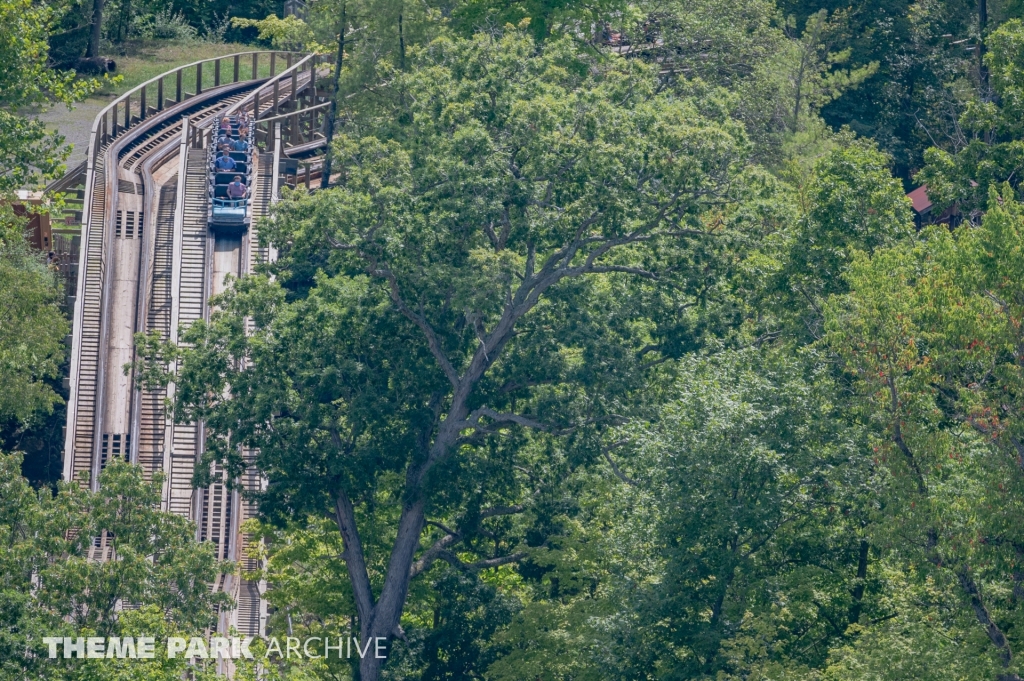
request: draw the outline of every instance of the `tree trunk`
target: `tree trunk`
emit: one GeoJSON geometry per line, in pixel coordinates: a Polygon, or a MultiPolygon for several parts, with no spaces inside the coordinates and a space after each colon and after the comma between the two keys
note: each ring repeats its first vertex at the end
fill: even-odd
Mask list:
{"type": "Polygon", "coordinates": [[[361,618],[360,637],[362,646],[368,646],[368,652],[360,661],[360,681],[378,681],[385,660],[376,656],[376,644],[379,639],[386,641],[385,650],[390,650],[390,644],[398,627],[408,591],[413,560],[424,524],[424,514],[425,506],[423,500],[416,500],[406,505],[403,510],[380,598],[370,609],[370,618],[361,618]]]}
{"type": "Polygon", "coordinates": [[[858,624],[862,608],[869,554],[869,543],[865,540],[861,540],[859,549],[858,566],[856,575],[857,581],[851,593],[853,600],[848,613],[848,625],[858,624]]]}
{"type": "Polygon", "coordinates": [[[399,54],[399,64],[401,72],[405,72],[406,68],[406,50],[404,37],[403,16],[403,12],[400,10],[398,17],[399,39],[399,45],[400,49],[399,54]]]}
{"type": "Polygon", "coordinates": [[[321,181],[321,189],[328,189],[330,180],[332,155],[331,150],[338,105],[338,99],[340,95],[340,79],[343,63],[347,20],[346,15],[347,3],[343,2],[341,9],[341,25],[339,33],[338,46],[332,101],[328,111],[326,125],[326,152],[321,181]]]}
{"type": "Polygon", "coordinates": [[[130,0],[121,0],[120,9],[120,14],[118,20],[117,43],[122,43],[127,39],[129,31],[132,11],[130,0]]]}
{"type": "Polygon", "coordinates": [[[978,0],[979,42],[978,48],[979,70],[983,101],[989,101],[990,96],[989,87],[989,76],[987,67],[984,61],[985,51],[986,53],[985,45],[988,15],[987,12],[987,0],[978,0]]]}
{"type": "MultiPolygon", "coordinates": [[[[405,74],[406,68],[406,48],[404,36],[404,30],[403,15],[404,5],[400,5],[398,17],[399,49],[399,67],[401,72],[405,74]]],[[[407,111],[404,84],[399,89],[399,119],[401,123],[407,124],[411,121],[411,117],[407,111]]]]}
{"type": "Polygon", "coordinates": [[[91,30],[87,56],[91,59],[95,59],[99,57],[100,45],[102,34],[102,22],[104,3],[105,0],[94,0],[93,5],[93,14],[91,30]]]}
{"type": "Polygon", "coordinates": [[[792,127],[792,132],[796,133],[798,129],[799,112],[801,104],[802,85],[803,73],[805,66],[805,58],[802,56],[800,66],[796,78],[794,111],[792,127]]]}
{"type": "Polygon", "coordinates": [[[959,583],[962,589],[969,598],[971,606],[979,623],[983,626],[992,644],[996,647],[1002,666],[1007,669],[1011,664],[1014,657],[1008,640],[997,624],[993,621],[989,612],[984,603],[980,589],[970,573],[970,568],[963,564],[956,572],[959,583]]]}
{"type": "Polygon", "coordinates": [[[411,569],[424,524],[425,505],[422,497],[406,503],[403,509],[380,597],[375,601],[355,520],[354,508],[345,491],[338,491],[336,498],[336,519],[344,544],[343,556],[351,583],[358,616],[360,649],[366,651],[358,661],[360,681],[378,681],[385,659],[376,656],[378,641],[386,651],[396,633],[400,631],[399,624],[411,579],[411,569]]]}

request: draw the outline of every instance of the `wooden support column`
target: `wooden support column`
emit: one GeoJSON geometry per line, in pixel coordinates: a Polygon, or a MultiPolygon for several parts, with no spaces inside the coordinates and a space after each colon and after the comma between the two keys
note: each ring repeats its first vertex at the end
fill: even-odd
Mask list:
{"type": "Polygon", "coordinates": [[[161,112],[164,108],[164,86],[163,77],[161,77],[158,82],[157,87],[157,95],[158,99],[157,110],[161,112]]]}
{"type": "Polygon", "coordinates": [[[272,78],[275,74],[276,52],[271,52],[270,57],[270,75],[272,78]]]}
{"type": "Polygon", "coordinates": [[[196,82],[195,95],[199,95],[202,91],[202,70],[203,62],[199,62],[196,66],[196,82]]]}
{"type": "Polygon", "coordinates": [[[215,62],[214,85],[216,87],[220,85],[221,73],[221,60],[218,58],[215,62]]]}
{"type": "Polygon", "coordinates": [[[314,58],[310,60],[310,78],[309,76],[311,95],[310,103],[313,107],[318,103],[317,100],[316,77],[316,66],[317,58],[315,55],[314,58]]]}
{"type": "Polygon", "coordinates": [[[238,82],[239,78],[240,59],[240,55],[235,55],[233,61],[233,82],[238,82]]]}
{"type": "Polygon", "coordinates": [[[178,69],[175,73],[176,77],[176,103],[180,103],[182,100],[182,69],[178,69]]]}
{"type": "Polygon", "coordinates": [[[124,127],[126,130],[131,127],[131,117],[130,94],[125,97],[124,102],[125,109],[124,122],[124,127]]]}
{"type": "Polygon", "coordinates": [[[258,78],[258,52],[252,52],[252,79],[254,80],[258,78]]]}

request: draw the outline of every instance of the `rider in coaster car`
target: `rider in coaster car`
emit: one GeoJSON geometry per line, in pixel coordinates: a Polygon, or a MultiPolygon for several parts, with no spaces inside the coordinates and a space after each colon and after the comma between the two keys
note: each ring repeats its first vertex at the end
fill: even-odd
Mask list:
{"type": "Polygon", "coordinates": [[[247,150],[248,144],[243,138],[238,138],[240,139],[231,140],[230,145],[231,150],[243,152],[247,150]]]}
{"type": "Polygon", "coordinates": [[[230,199],[240,199],[245,197],[247,192],[247,186],[241,182],[241,176],[236,175],[233,181],[227,185],[227,194],[230,199]]]}
{"type": "Polygon", "coordinates": [[[233,170],[236,166],[236,162],[231,158],[226,150],[222,149],[218,157],[215,162],[215,167],[219,170],[223,170],[228,171],[233,170]]]}

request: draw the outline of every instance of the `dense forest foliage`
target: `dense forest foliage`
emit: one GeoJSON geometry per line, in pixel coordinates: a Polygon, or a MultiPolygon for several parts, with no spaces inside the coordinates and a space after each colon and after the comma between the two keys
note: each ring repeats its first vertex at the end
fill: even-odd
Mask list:
{"type": "MultiPolygon", "coordinates": [[[[243,471],[242,449],[254,450],[267,485],[251,523],[271,607],[269,635],[386,638],[388,659],[294,659],[238,670],[239,679],[338,679],[951,681],[1020,681],[1024,672],[1024,396],[1024,6],[1016,0],[638,0],[628,3],[557,0],[309,0],[292,16],[270,0],[0,0],[0,193],[59,176],[67,145],[25,113],[31,105],[74,104],[99,85],[83,76],[91,57],[121,54],[139,41],[233,41],[335,54],[339,65],[330,189],[288,191],[259,233],[281,256],[213,301],[216,311],[184,332],[180,348],[139,337],[141,380],[158,385],[170,358],[181,359],[173,417],[206,423],[206,463],[243,471]],[[915,216],[906,192],[923,183],[942,223],[915,216]]],[[[202,632],[225,604],[204,586],[222,569],[185,521],[159,510],[159,486],[127,464],[106,467],[95,494],[66,483],[33,487],[19,475],[23,453],[0,454],[0,665],[10,679],[181,679],[181,659],[128,664],[42,659],[41,636],[86,631],[102,634],[202,632]],[[120,560],[90,562],[87,538],[110,534],[120,560]]],[[[5,206],[0,214],[0,416],[7,442],[57,409],[67,323],[57,307],[60,286],[22,239],[19,219],[5,206]]],[[[190,678],[213,678],[213,668],[198,665],[190,678]]]]}

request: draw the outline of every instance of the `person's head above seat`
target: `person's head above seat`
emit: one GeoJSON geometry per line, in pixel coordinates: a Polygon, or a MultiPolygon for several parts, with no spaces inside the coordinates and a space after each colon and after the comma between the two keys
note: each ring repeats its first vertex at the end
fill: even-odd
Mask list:
{"type": "Polygon", "coordinates": [[[247,194],[247,188],[241,181],[241,176],[236,175],[233,181],[227,185],[226,192],[229,199],[244,199],[247,194]]]}

